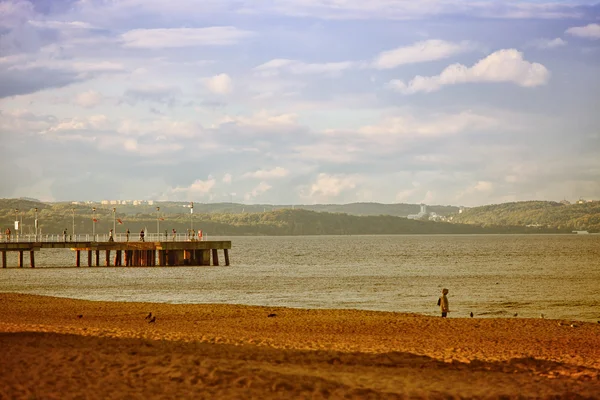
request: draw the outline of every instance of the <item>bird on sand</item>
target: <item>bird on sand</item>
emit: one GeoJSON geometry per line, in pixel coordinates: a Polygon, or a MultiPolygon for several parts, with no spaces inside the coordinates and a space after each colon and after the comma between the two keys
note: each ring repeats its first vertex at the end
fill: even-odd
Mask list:
{"type": "Polygon", "coordinates": [[[151,312],[144,318],[147,319],[151,319],[152,317],[152,313],[151,312]]]}
{"type": "Polygon", "coordinates": [[[83,316],[82,314],[78,315],[77,317],[81,319],[83,316]]]}
{"type": "Polygon", "coordinates": [[[541,313],[540,316],[540,318],[544,319],[545,317],[543,313],[541,313]]]}
{"type": "Polygon", "coordinates": [[[514,315],[512,316],[517,317],[518,315],[518,313],[514,313],[514,315]]]}
{"type": "Polygon", "coordinates": [[[156,317],[154,316],[152,316],[152,317],[149,321],[148,323],[154,323],[156,321],[156,317]]]}
{"type": "Polygon", "coordinates": [[[470,317],[473,318],[474,316],[473,312],[470,312],[470,317]]]}
{"type": "Polygon", "coordinates": [[[269,318],[274,317],[275,317],[278,315],[274,313],[270,313],[272,314],[268,314],[268,316],[269,318]]]}

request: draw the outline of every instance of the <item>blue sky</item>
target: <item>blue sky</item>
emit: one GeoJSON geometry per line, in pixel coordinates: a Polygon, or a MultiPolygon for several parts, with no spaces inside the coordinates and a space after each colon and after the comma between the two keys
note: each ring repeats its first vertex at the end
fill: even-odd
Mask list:
{"type": "Polygon", "coordinates": [[[0,165],[3,169],[0,197],[33,197],[48,201],[134,199],[291,204],[372,202],[446,204],[470,206],[524,200],[600,199],[600,4],[586,1],[350,0],[169,0],[72,0],[52,1],[0,0],[0,165]]]}

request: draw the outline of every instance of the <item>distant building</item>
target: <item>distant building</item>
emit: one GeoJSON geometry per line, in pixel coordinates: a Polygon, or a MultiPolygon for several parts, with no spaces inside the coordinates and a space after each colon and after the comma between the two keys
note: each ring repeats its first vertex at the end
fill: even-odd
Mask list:
{"type": "Polygon", "coordinates": [[[420,219],[427,215],[427,207],[425,204],[421,204],[420,207],[420,211],[418,214],[408,215],[407,218],[410,219],[420,219]]]}
{"type": "Polygon", "coordinates": [[[103,205],[108,205],[110,203],[109,200],[102,200],[101,203],[103,205]]]}

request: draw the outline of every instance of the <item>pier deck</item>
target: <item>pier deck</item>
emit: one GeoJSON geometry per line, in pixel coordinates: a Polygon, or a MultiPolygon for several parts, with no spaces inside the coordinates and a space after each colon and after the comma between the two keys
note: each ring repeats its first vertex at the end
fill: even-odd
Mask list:
{"type": "Polygon", "coordinates": [[[19,252],[18,266],[23,268],[23,256],[25,252],[29,252],[30,266],[35,269],[35,252],[45,249],[54,248],[68,248],[74,251],[76,256],[75,263],[76,267],[81,267],[81,252],[87,252],[87,266],[100,266],[100,251],[105,253],[103,265],[108,266],[206,266],[211,265],[219,266],[218,250],[223,250],[224,262],[226,266],[230,265],[228,249],[231,249],[231,241],[169,241],[147,242],[136,241],[128,242],[115,242],[75,241],[71,242],[45,241],[33,242],[0,242],[0,249],[2,260],[2,269],[7,267],[6,252],[19,252]],[[114,250],[114,256],[111,260],[111,254],[114,250]]]}

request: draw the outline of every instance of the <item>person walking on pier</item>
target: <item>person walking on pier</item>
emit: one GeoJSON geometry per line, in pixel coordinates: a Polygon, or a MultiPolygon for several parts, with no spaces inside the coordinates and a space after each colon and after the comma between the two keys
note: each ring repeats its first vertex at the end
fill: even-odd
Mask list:
{"type": "Polygon", "coordinates": [[[67,229],[65,228],[63,232],[63,240],[66,244],[67,240],[67,229]]]}
{"type": "Polygon", "coordinates": [[[145,240],[144,241],[145,233],[143,228],[140,232],[140,241],[144,242],[145,240]]]}
{"type": "Polygon", "coordinates": [[[5,232],[8,243],[9,242],[11,241],[11,232],[10,228],[7,228],[5,232]]]}
{"type": "Polygon", "coordinates": [[[129,229],[127,229],[126,234],[126,239],[127,243],[129,241],[129,237],[130,233],[129,229]]]}
{"type": "Polygon", "coordinates": [[[173,227],[172,232],[173,241],[175,241],[176,237],[176,231],[173,227]]]}
{"type": "Polygon", "coordinates": [[[109,236],[108,241],[110,242],[114,242],[113,231],[113,229],[110,229],[109,234],[109,236]]]}

